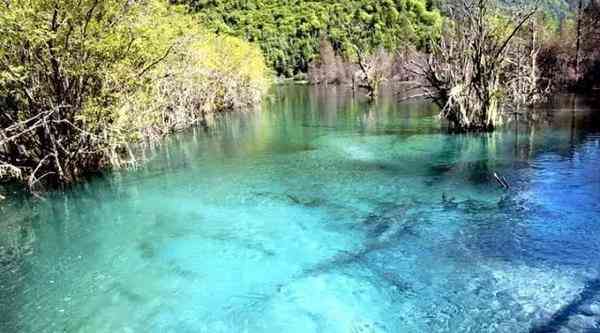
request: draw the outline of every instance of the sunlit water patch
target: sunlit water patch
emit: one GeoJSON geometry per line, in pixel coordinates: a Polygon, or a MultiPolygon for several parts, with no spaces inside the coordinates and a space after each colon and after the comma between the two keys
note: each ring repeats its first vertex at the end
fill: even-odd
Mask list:
{"type": "Polygon", "coordinates": [[[261,112],[223,115],[210,130],[195,129],[169,139],[157,152],[146,154],[147,164],[141,169],[109,173],[64,192],[52,193],[43,203],[14,196],[2,206],[0,245],[0,332],[506,332],[591,331],[600,326],[600,141],[598,112],[580,101],[565,98],[534,126],[512,125],[491,135],[446,135],[434,106],[424,101],[399,104],[388,98],[373,106],[354,99],[341,89],[292,88],[279,88],[276,99],[261,112]],[[511,188],[502,190],[493,174],[506,178],[511,188]]]}

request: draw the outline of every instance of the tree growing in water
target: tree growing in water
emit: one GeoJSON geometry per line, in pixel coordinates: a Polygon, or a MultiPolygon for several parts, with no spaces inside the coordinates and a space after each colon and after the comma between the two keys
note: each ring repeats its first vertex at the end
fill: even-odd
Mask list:
{"type": "Polygon", "coordinates": [[[529,53],[534,67],[536,52],[527,52],[525,48],[516,47],[518,36],[536,13],[536,9],[524,8],[513,12],[501,11],[489,0],[472,0],[453,7],[450,11],[451,21],[446,23],[446,28],[440,39],[432,44],[430,57],[422,67],[424,82],[423,87],[442,109],[441,116],[448,120],[452,131],[490,131],[503,122],[503,110],[510,108],[512,103],[520,101],[537,101],[541,95],[536,78],[531,79],[531,71],[525,71],[523,63],[529,53]]]}
{"type": "MultiPolygon", "coordinates": [[[[408,36],[413,32],[408,22],[399,16],[394,16],[393,11],[381,11],[370,15],[347,4],[335,7],[337,14],[332,24],[337,28],[332,33],[343,41],[340,49],[345,51],[345,57],[352,66],[348,66],[352,71],[353,66],[356,70],[350,73],[353,89],[361,88],[365,89],[370,100],[375,101],[378,97],[380,86],[390,75],[392,64],[392,57],[389,52],[392,52],[401,45],[410,44],[408,36]],[[389,36],[383,35],[381,25],[374,22],[373,18],[378,15],[390,16],[389,20],[395,32],[389,36]]],[[[430,36],[436,32],[434,28],[430,36]]]]}

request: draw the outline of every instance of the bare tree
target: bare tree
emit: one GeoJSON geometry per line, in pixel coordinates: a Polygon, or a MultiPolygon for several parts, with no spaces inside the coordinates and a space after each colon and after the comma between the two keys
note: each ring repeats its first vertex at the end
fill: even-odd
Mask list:
{"type": "Polygon", "coordinates": [[[392,64],[392,57],[382,48],[377,49],[376,51],[370,54],[366,54],[361,48],[356,47],[357,60],[359,71],[354,75],[355,79],[355,86],[366,89],[370,100],[373,101],[378,98],[379,90],[381,85],[390,75],[392,64]]]}
{"type": "Polygon", "coordinates": [[[503,103],[507,107],[516,112],[520,112],[522,107],[526,107],[537,104],[544,101],[553,87],[554,82],[547,78],[542,81],[539,63],[540,55],[542,48],[541,24],[538,23],[538,17],[534,16],[529,21],[528,27],[524,28],[515,36],[511,47],[506,50],[507,54],[505,58],[509,65],[505,74],[504,83],[506,87],[506,97],[503,103]]]}
{"type": "Polygon", "coordinates": [[[596,0],[590,2],[582,12],[580,37],[581,41],[579,52],[579,88],[585,90],[589,90],[594,88],[600,84],[600,1],[596,0]]]}
{"type": "Polygon", "coordinates": [[[308,76],[311,83],[318,84],[324,84],[335,83],[340,80],[340,75],[338,72],[338,61],[341,60],[336,54],[330,41],[324,37],[322,37],[319,43],[319,57],[316,59],[310,62],[308,70],[308,76]]]}
{"type": "Polygon", "coordinates": [[[439,41],[432,44],[430,57],[421,67],[424,82],[423,87],[428,94],[442,109],[441,115],[448,120],[452,129],[458,131],[490,131],[503,122],[502,116],[504,108],[514,103],[529,101],[527,96],[536,91],[535,60],[526,67],[534,65],[529,71],[525,71],[524,54],[535,57],[537,51],[526,52],[526,48],[517,43],[519,34],[536,13],[536,9],[523,8],[514,12],[503,12],[504,21],[493,20],[492,16],[501,13],[490,0],[466,0],[459,5],[455,5],[450,11],[451,21],[447,23],[442,36],[439,41]]]}
{"type": "Polygon", "coordinates": [[[577,12],[576,35],[575,61],[575,80],[578,81],[580,80],[580,53],[581,47],[582,27],[583,5],[583,0],[579,0],[578,3],[577,12]]]}

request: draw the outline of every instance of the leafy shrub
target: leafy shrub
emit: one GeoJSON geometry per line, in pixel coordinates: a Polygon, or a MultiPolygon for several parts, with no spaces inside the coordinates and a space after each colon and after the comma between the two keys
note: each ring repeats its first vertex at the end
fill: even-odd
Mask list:
{"type": "Polygon", "coordinates": [[[68,0],[17,0],[0,3],[0,155],[0,177],[21,179],[33,188],[43,184],[58,184],[72,182],[82,174],[109,165],[121,165],[130,144],[143,140],[153,142],[171,131],[192,125],[208,113],[257,105],[267,88],[269,73],[258,48],[233,37],[221,37],[203,30],[195,19],[176,6],[169,6],[166,1],[83,0],[78,7],[68,0]]]}

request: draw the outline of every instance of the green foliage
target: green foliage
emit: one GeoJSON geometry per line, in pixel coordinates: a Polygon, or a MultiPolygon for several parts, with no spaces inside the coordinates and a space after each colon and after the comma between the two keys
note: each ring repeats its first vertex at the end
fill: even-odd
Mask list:
{"type": "Polygon", "coordinates": [[[141,66],[135,66],[135,60],[129,59],[111,64],[102,75],[106,84],[101,93],[89,99],[79,118],[86,123],[87,127],[107,132],[111,149],[119,148],[131,141],[157,137],[176,129],[184,128],[202,119],[207,114],[220,111],[257,106],[270,84],[270,73],[258,48],[235,37],[219,36],[204,30],[193,17],[184,13],[180,7],[166,6],[164,2],[157,1],[148,3],[147,15],[140,16],[133,33],[140,42],[140,50],[150,61],[141,66]]]}
{"type": "Polygon", "coordinates": [[[42,180],[57,184],[74,181],[80,174],[110,164],[119,164],[128,144],[144,139],[154,141],[170,131],[188,126],[200,120],[208,113],[257,104],[268,87],[270,74],[258,48],[235,37],[220,37],[202,29],[196,20],[181,7],[169,5],[166,0],[129,1],[115,0],[81,0],[77,6],[71,0],[9,0],[0,3],[0,177],[23,178],[32,188],[42,180]]]}
{"type": "Polygon", "coordinates": [[[351,45],[359,43],[361,47],[395,49],[408,43],[417,46],[424,46],[431,36],[437,34],[441,26],[441,16],[437,10],[433,10],[427,0],[386,0],[380,1],[358,0],[339,1],[331,0],[320,1],[302,0],[181,0],[177,2],[187,4],[192,10],[197,12],[201,19],[212,31],[234,35],[250,41],[259,43],[269,63],[280,75],[291,76],[299,72],[305,72],[310,61],[318,55],[320,37],[324,36],[331,40],[336,50],[343,55],[350,55],[354,52],[351,45]]]}

